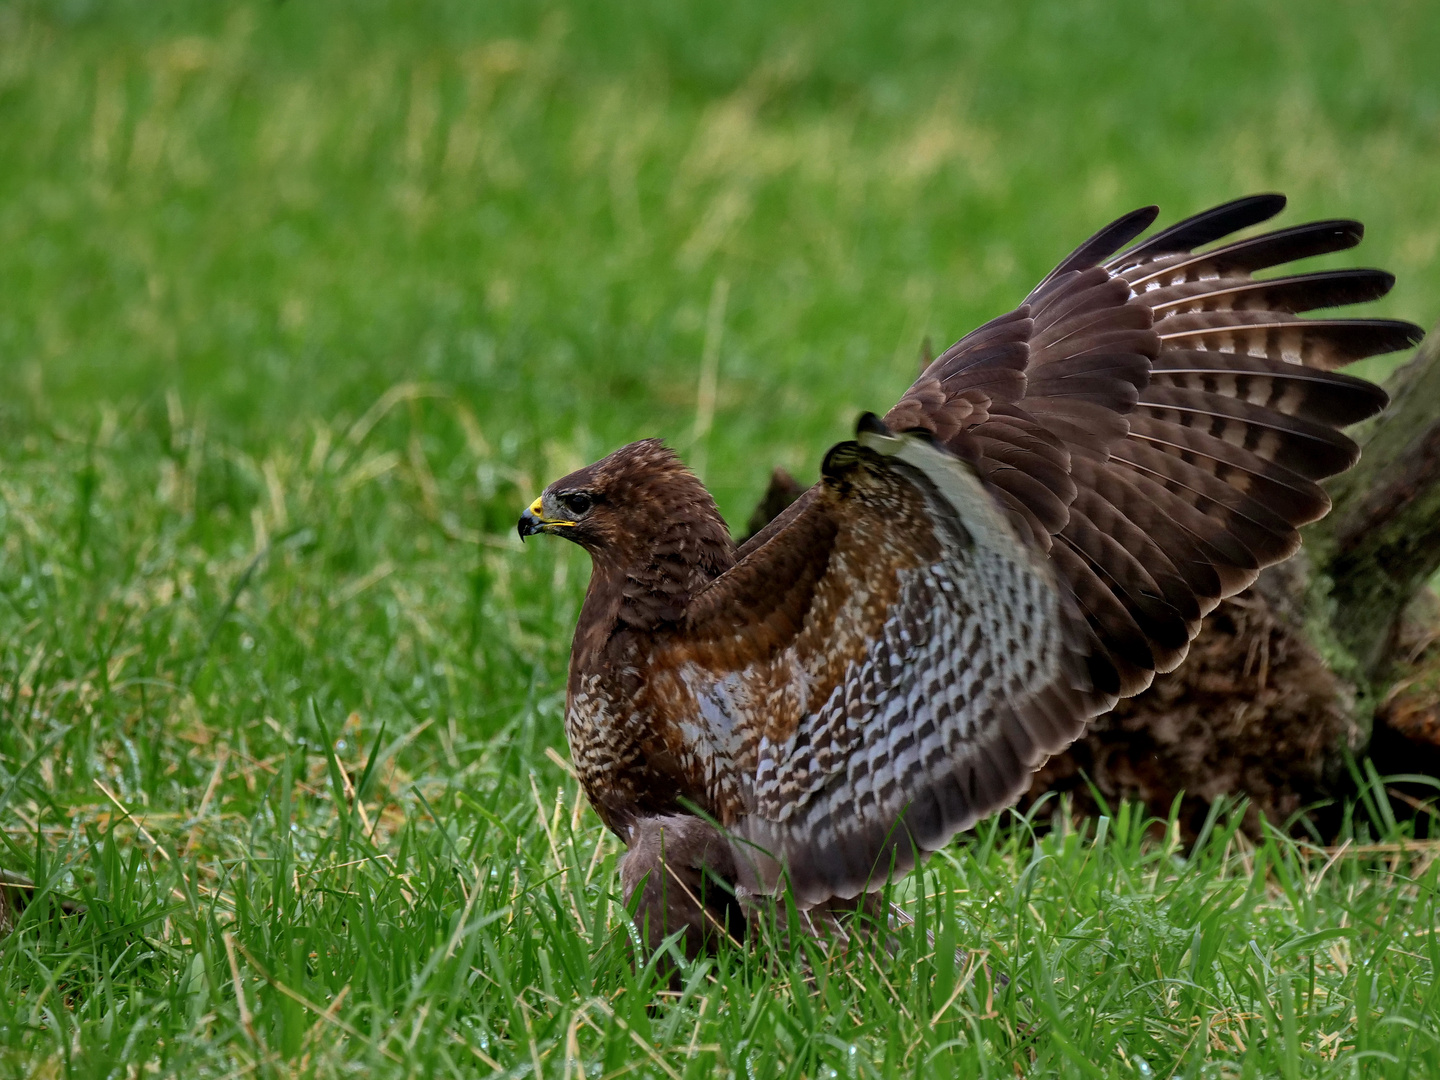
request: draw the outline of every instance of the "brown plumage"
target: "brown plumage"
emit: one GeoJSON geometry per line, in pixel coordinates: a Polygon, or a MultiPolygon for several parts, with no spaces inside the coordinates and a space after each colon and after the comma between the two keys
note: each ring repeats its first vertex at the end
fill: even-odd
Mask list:
{"type": "Polygon", "coordinates": [[[1299,313],[1383,296],[1393,279],[1378,270],[1346,270],[1255,280],[1253,272],[1355,245],[1362,234],[1357,222],[1318,222],[1195,251],[1275,215],[1285,200],[1265,194],[1218,206],[1116,254],[1155,219],[1154,207],[1134,212],[1100,231],[1050,273],[1019,308],[967,335],[932,362],[890,411],[826,454],[820,482],[738,549],[703,485],[656,439],[632,444],[550,486],[521,520],[520,531],[562,534],[589,550],[595,565],[572,650],[565,727],[580,780],[603,821],[630,846],[621,875],[651,931],[684,929],[691,951],[737,928],[726,884],[743,900],[789,887],[801,908],[833,904],[873,890],[1023,792],[1034,769],[1079,736],[1087,721],[1180,663],[1205,614],[1299,546],[1298,527],[1324,515],[1330,502],[1316,482],[1350,467],[1359,451],[1339,430],[1384,408],[1384,392],[1333,368],[1418,342],[1417,326],[1381,319],[1305,319],[1299,313]]]}

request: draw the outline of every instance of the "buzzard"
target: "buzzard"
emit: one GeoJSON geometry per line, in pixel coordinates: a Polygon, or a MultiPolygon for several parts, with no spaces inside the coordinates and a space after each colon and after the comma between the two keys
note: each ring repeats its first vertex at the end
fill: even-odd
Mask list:
{"type": "Polygon", "coordinates": [[[968,334],[934,360],[883,418],[865,414],[854,437],[826,453],[819,482],[738,548],[705,487],[660,440],[643,439],[551,484],[520,517],[519,535],[561,535],[588,550],[594,566],[571,651],[565,726],[575,768],[595,811],[628,846],[620,870],[626,896],[651,943],[679,929],[692,956],[724,933],[743,935],[749,906],[788,887],[801,910],[852,907],[979,819],[1016,801],[1036,767],[1080,736],[1088,721],[1181,663],[1206,613],[1299,547],[1298,527],[1324,516],[1330,503],[1318,482],[1353,465],[1359,448],[1339,430],[1379,412],[1388,400],[1381,388],[1333,370],[1355,360],[1416,345],[1420,328],[1398,320],[1302,318],[1299,313],[1377,299],[1394,283],[1382,270],[1349,269],[1257,278],[1255,272],[1355,246],[1363,234],[1359,222],[1329,219],[1206,247],[1279,213],[1285,198],[1267,193],[1217,206],[1120,251],[1153,223],[1158,209],[1142,208],[1106,226],[1060,263],[1016,309],[968,334]]]}

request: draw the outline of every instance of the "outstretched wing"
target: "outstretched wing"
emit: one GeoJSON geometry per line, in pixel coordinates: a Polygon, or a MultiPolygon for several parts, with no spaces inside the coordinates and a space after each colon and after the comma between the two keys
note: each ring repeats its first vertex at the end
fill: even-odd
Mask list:
{"type": "Polygon", "coordinates": [[[1216,207],[1114,255],[1154,220],[1154,208],[1136,211],[1100,231],[1053,271],[1016,311],[967,336],[933,362],[884,419],[894,429],[924,428],[973,465],[1023,532],[1048,552],[1118,674],[1120,694],[1133,695],[1182,661],[1205,613],[1299,547],[1298,527],[1325,515],[1330,501],[1317,482],[1353,465],[1359,449],[1338,429],[1380,412],[1387,400],[1380,388],[1332,370],[1354,360],[1411,346],[1422,337],[1418,326],[1386,319],[1300,319],[1301,312],[1376,299],[1394,282],[1382,271],[1357,269],[1255,279],[1258,270],[1355,246],[1364,231],[1356,221],[1323,221],[1257,236],[1198,253],[1194,249],[1274,216],[1285,204],[1282,195],[1259,195],[1216,207]]]}
{"type": "Polygon", "coordinates": [[[1351,361],[1415,344],[1420,328],[1384,319],[1299,319],[1300,312],[1382,296],[1392,279],[1371,269],[1254,279],[1255,271],[1355,245],[1362,231],[1354,222],[1322,222],[1257,236],[1197,254],[1194,249],[1274,216],[1284,199],[1267,195],[1236,201],[1188,220],[1114,255],[1153,221],[1154,209],[1138,210],[1096,234],[1047,277],[1020,308],[969,335],[935,360],[878,426],[830,452],[822,482],[740,550],[740,561],[695,598],[682,630],[666,643],[656,691],[684,698],[688,745],[705,748],[700,789],[741,844],[752,887],[772,889],[785,866],[800,901],[809,903],[873,887],[981,816],[1013,801],[1037,764],[1078,737],[1086,719],[1180,663],[1206,612],[1299,547],[1298,527],[1323,515],[1330,503],[1317,481],[1350,467],[1359,451],[1339,430],[1384,408],[1384,391],[1332,370],[1351,361]]]}
{"type": "Polygon", "coordinates": [[[855,442],[838,445],[826,456],[822,481],[751,543],[744,559],[693,600],[684,626],[655,656],[647,692],[684,705],[675,713],[697,718],[687,741],[710,748],[717,765],[704,780],[712,806],[736,839],[742,884],[773,891],[783,865],[802,904],[873,889],[979,818],[1014,801],[1044,758],[1071,743],[1111,686],[1097,689],[1089,664],[1090,634],[1044,557],[1023,540],[967,465],[923,436],[892,436],[872,418],[855,442]]]}

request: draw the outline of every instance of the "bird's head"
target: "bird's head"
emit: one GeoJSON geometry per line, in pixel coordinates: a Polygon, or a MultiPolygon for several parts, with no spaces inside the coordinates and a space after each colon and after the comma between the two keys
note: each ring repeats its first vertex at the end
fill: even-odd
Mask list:
{"type": "Polygon", "coordinates": [[[594,558],[630,566],[647,564],[658,558],[704,559],[716,545],[728,553],[730,538],[711,495],[695,475],[659,439],[647,439],[624,446],[599,461],[552,482],[519,518],[518,533],[523,538],[540,533],[562,536],[584,547],[594,558]]]}

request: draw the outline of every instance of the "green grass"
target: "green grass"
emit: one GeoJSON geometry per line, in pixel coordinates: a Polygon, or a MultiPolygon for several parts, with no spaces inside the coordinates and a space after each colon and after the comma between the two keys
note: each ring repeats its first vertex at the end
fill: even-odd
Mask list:
{"type": "Polygon", "coordinates": [[[1370,229],[1358,260],[1397,271],[1401,284],[1375,311],[1432,324],[1440,314],[1440,10],[1422,4],[1046,3],[974,6],[574,4],[68,3],[0,5],[0,863],[41,886],[0,947],[0,1075],[405,1075],[670,1076],[1440,1076],[1436,847],[1378,809],[1357,814],[1343,853],[1237,836],[1229,816],[1187,857],[1123,808],[1082,834],[986,824],[900,893],[921,922],[890,960],[809,961],[777,946],[687,970],[678,998],[633,956],[616,896],[615,852],[561,764],[564,661],[588,568],[568,545],[514,541],[513,520],[546,480],[636,436],[664,435],[703,470],[732,519],[744,517],[774,463],[812,477],[824,448],[904,389],[924,337],[940,345],[1016,302],[1067,249],[1112,216],[1154,200],[1172,217],[1250,190],[1285,189],[1301,216],[1358,215],[1370,229]],[[697,414],[700,357],[718,359],[714,424],[697,414]],[[958,944],[1011,980],[954,965],[958,944]]]}

